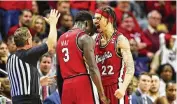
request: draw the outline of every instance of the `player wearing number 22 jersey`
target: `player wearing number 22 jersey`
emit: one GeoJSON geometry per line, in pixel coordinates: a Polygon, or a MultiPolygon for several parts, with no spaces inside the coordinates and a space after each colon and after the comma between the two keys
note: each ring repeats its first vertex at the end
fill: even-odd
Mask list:
{"type": "Polygon", "coordinates": [[[123,60],[121,56],[116,50],[117,39],[120,33],[116,32],[118,33],[114,33],[114,34],[110,40],[105,46],[101,46],[100,43],[101,38],[101,34],[98,34],[97,38],[96,36],[95,53],[95,54],[97,65],[100,71],[102,81],[106,96],[112,101],[111,104],[128,104],[128,96],[123,96],[125,97],[119,100],[114,96],[115,91],[119,88],[120,84],[123,83],[124,78],[126,70],[126,68],[124,64],[123,60]]]}
{"type": "Polygon", "coordinates": [[[116,16],[114,11],[111,7],[107,6],[99,8],[95,11],[94,19],[94,23],[99,33],[96,38],[95,41],[95,54],[97,65],[101,74],[102,83],[104,88],[105,94],[110,100],[110,104],[129,104],[128,101],[128,97],[126,93],[126,90],[134,74],[134,65],[132,55],[130,49],[129,41],[122,34],[117,31],[116,16]]]}

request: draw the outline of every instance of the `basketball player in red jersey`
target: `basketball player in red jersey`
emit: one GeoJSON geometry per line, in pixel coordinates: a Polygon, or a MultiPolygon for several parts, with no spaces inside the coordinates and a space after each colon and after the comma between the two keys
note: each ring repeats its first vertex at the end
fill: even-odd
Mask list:
{"type": "Polygon", "coordinates": [[[93,39],[87,34],[90,34],[92,30],[93,25],[92,16],[86,11],[81,11],[76,15],[75,19],[75,23],[73,28],[62,35],[61,36],[58,41],[57,46],[57,58],[59,66],[57,78],[58,80],[58,85],[60,93],[62,92],[61,96],[61,103],[64,104],[99,104],[99,100],[98,95],[99,93],[100,99],[104,104],[108,104],[109,102],[105,96],[103,87],[101,81],[101,77],[95,61],[93,39]],[[95,90],[93,84],[91,80],[91,77],[98,90],[98,94],[93,90],[95,90]],[[89,67],[87,71],[85,64],[83,56],[86,60],[89,67]],[[63,78],[63,85],[61,84],[62,80],[63,78]],[[62,89],[61,91],[61,87],[63,87],[62,89]]]}
{"type": "Polygon", "coordinates": [[[115,29],[117,29],[115,12],[109,7],[103,7],[101,8],[96,10],[94,18],[94,22],[98,32],[99,32],[95,40],[96,41],[95,48],[96,61],[101,74],[102,82],[106,96],[110,99],[110,103],[113,104],[128,104],[128,97],[126,94],[126,90],[134,74],[134,64],[132,56],[130,49],[129,41],[120,33],[115,29]]]}

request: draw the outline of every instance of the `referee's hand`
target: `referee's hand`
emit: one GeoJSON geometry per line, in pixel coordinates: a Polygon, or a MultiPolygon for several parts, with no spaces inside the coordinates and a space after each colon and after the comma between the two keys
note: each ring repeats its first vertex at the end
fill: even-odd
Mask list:
{"type": "Polygon", "coordinates": [[[60,12],[59,14],[58,10],[52,9],[50,12],[50,13],[48,18],[44,17],[44,18],[49,25],[56,25],[60,16],[60,12]]]}
{"type": "Polygon", "coordinates": [[[40,82],[41,86],[48,86],[53,84],[54,82],[54,81],[53,77],[45,76],[44,76],[40,78],[40,82]]]}

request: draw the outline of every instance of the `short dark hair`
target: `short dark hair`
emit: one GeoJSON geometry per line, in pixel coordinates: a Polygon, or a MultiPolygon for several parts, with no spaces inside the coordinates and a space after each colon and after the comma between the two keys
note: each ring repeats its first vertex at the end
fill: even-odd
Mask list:
{"type": "Polygon", "coordinates": [[[39,43],[43,41],[37,36],[36,36],[32,38],[32,41],[36,43],[39,43]]]}
{"type": "Polygon", "coordinates": [[[44,11],[42,15],[42,16],[46,17],[47,15],[48,13],[49,15],[51,10],[49,9],[48,9],[44,11]]]}
{"type": "Polygon", "coordinates": [[[31,12],[29,13],[33,14],[31,10],[27,9],[23,9],[22,11],[21,9],[19,16],[22,16],[26,10],[26,12],[31,12]]]}
{"type": "Polygon", "coordinates": [[[17,47],[21,47],[25,46],[27,39],[30,37],[28,28],[26,27],[21,27],[17,29],[14,34],[14,41],[17,47]]]}
{"type": "Polygon", "coordinates": [[[41,62],[44,57],[50,57],[52,61],[52,57],[48,52],[44,54],[40,57],[39,62],[41,62]]]}
{"type": "Polygon", "coordinates": [[[74,22],[82,21],[81,22],[88,20],[92,20],[92,15],[87,11],[81,11],[77,13],[75,17],[74,22]]]}
{"type": "Polygon", "coordinates": [[[14,43],[14,35],[12,35],[7,38],[7,44],[9,42],[14,43]]]}
{"type": "Polygon", "coordinates": [[[166,85],[166,90],[168,88],[169,84],[176,84],[176,82],[174,81],[169,81],[171,82],[167,82],[166,85]]]}
{"type": "Polygon", "coordinates": [[[138,80],[142,77],[140,76],[144,75],[149,76],[151,78],[152,77],[151,74],[150,74],[146,72],[143,72],[139,75],[138,80]]]}

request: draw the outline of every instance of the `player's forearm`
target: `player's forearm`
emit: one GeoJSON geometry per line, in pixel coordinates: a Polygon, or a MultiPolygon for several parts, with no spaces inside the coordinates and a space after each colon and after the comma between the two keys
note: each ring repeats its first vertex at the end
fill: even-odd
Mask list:
{"type": "Polygon", "coordinates": [[[126,68],[126,71],[124,81],[121,88],[122,89],[125,91],[127,88],[130,82],[131,81],[134,74],[135,69],[134,68],[134,64],[131,52],[129,51],[131,50],[123,50],[122,52],[123,60],[125,64],[126,68]]]}
{"type": "Polygon", "coordinates": [[[105,94],[104,93],[104,89],[103,89],[100,75],[99,70],[95,68],[94,67],[91,71],[90,69],[90,75],[93,81],[97,88],[98,92],[100,96],[104,96],[105,94]]]}
{"type": "Polygon", "coordinates": [[[49,51],[51,49],[52,49],[55,44],[56,44],[57,40],[57,32],[56,25],[51,24],[50,26],[50,30],[49,35],[47,41],[49,51]]]}

